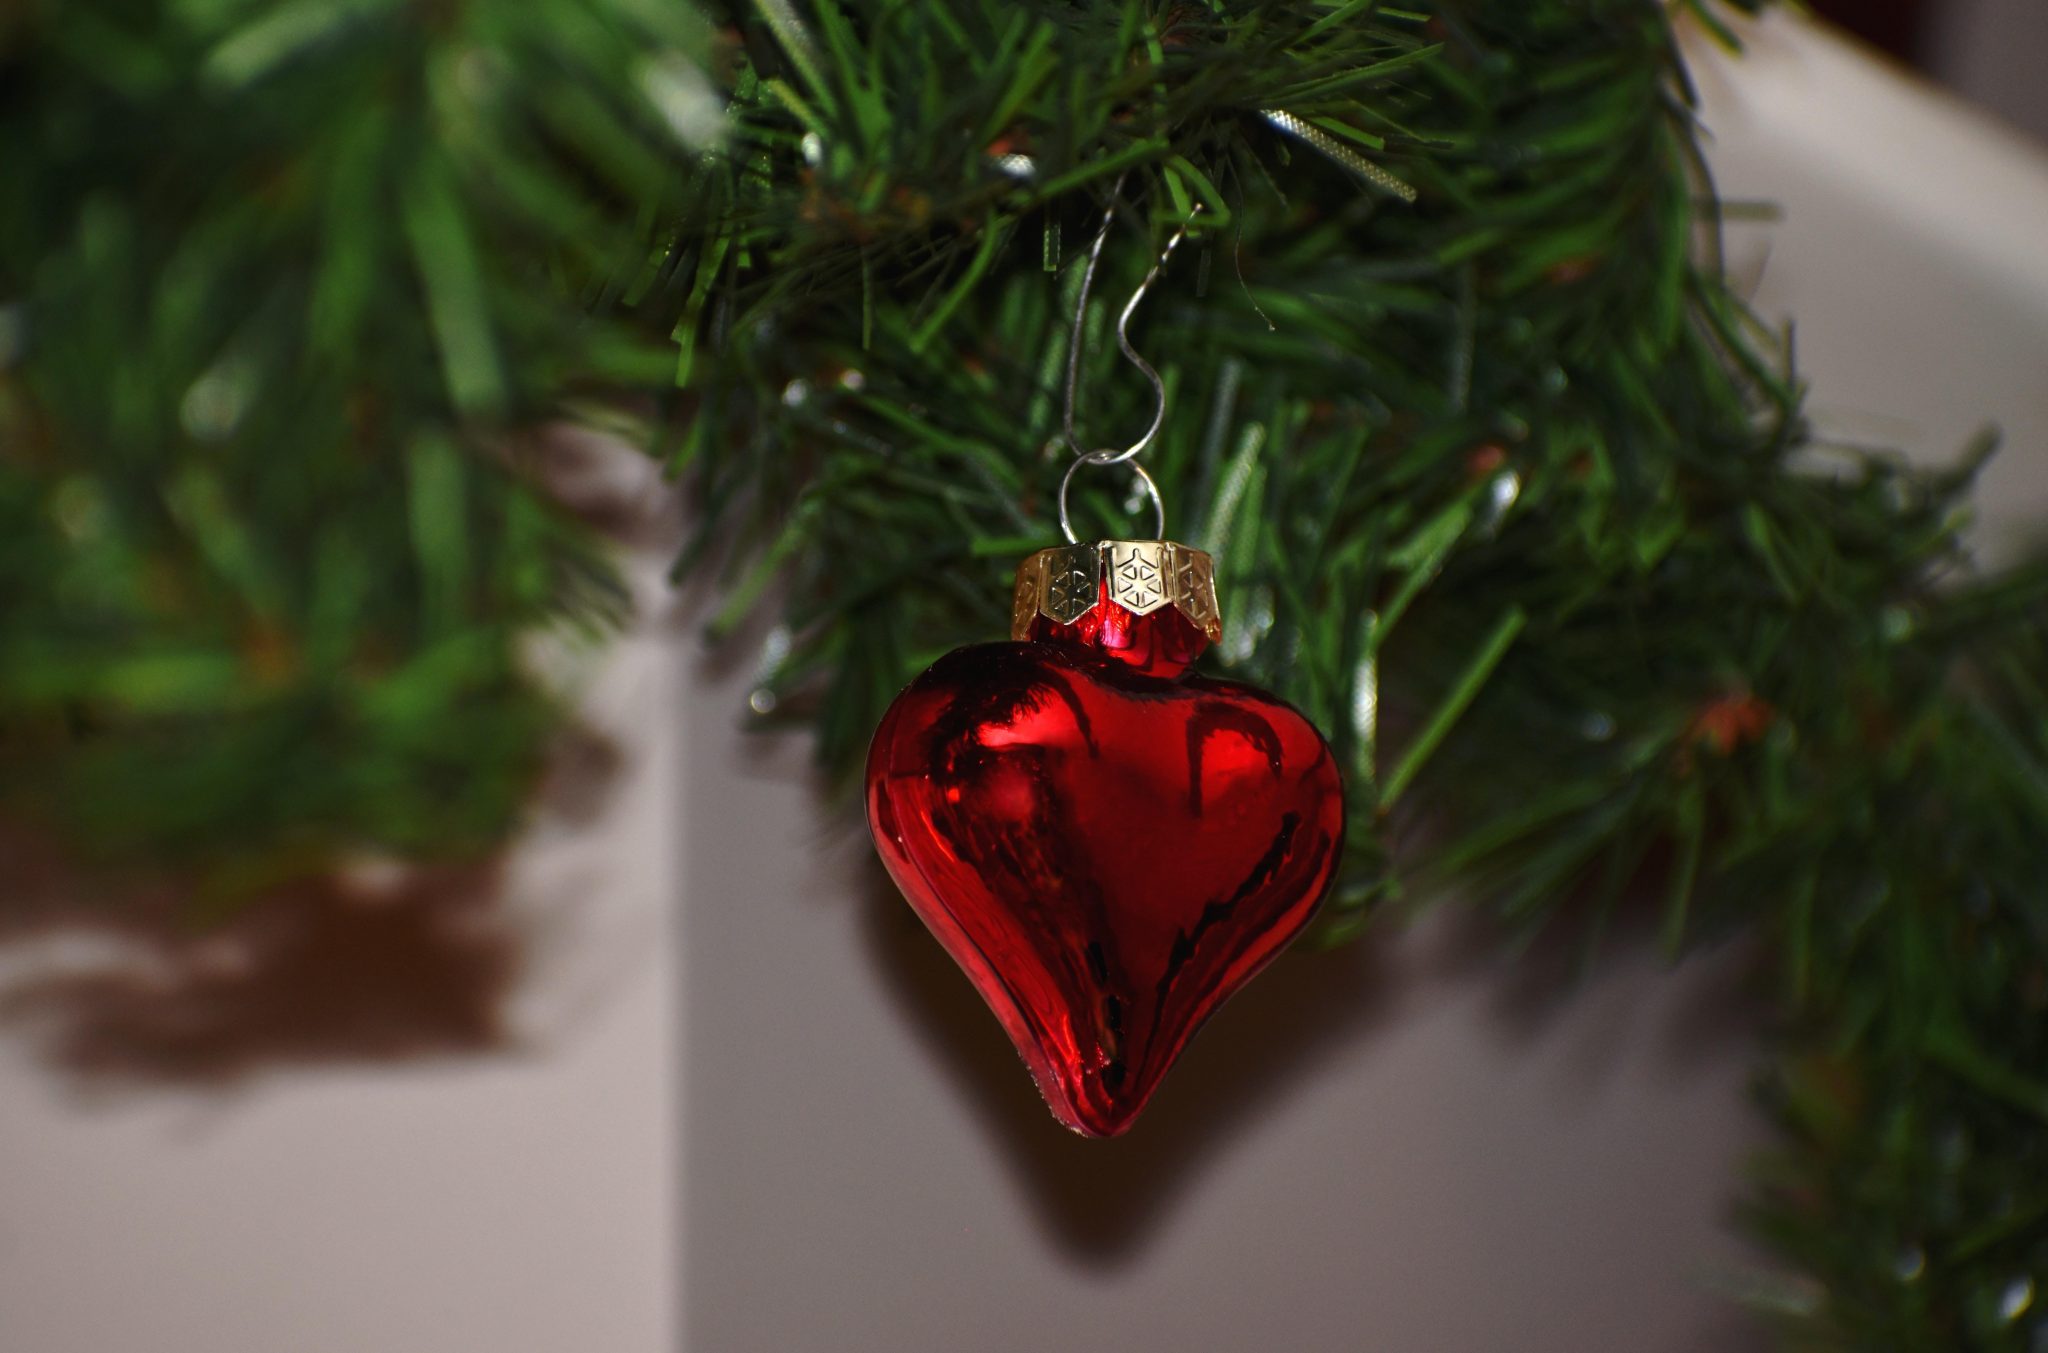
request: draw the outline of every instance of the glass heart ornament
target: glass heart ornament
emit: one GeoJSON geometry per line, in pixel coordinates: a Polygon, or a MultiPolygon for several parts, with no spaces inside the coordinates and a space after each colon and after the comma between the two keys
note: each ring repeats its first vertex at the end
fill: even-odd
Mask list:
{"type": "Polygon", "coordinates": [[[1054,547],[1028,557],[1018,571],[1011,641],[965,647],[945,655],[894,700],[875,733],[866,770],[866,814],[882,862],[915,911],[964,972],[1008,1033],[1056,1118],[1077,1132],[1106,1138],[1127,1131],[1196,1031],[1306,927],[1334,880],[1345,828],[1341,776],[1326,742],[1300,711],[1253,686],[1191,674],[1190,665],[1222,634],[1209,555],[1172,542],[1119,540],[1054,547]]]}

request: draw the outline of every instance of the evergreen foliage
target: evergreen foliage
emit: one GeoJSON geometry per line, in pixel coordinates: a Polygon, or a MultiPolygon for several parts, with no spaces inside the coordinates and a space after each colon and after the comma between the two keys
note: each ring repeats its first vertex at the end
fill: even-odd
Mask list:
{"type": "Polygon", "coordinates": [[[0,17],[0,803],[77,837],[99,855],[196,861],[221,905],[343,848],[446,854],[501,839],[531,787],[537,751],[559,714],[517,663],[517,636],[554,615],[598,620],[619,610],[615,582],[589,535],[536,492],[518,430],[556,413],[579,388],[635,389],[666,378],[667,347],[590,314],[604,288],[629,282],[644,256],[644,218],[675,192],[678,138],[642,91],[697,74],[703,20],[674,6],[619,0],[455,5],[70,0],[9,8],[0,17]]]}
{"type": "MultiPolygon", "coordinates": [[[[886,701],[937,653],[1001,630],[1014,559],[1056,538],[1061,377],[1080,260],[1107,204],[1116,211],[1086,329],[1082,421],[1089,444],[1122,444],[1149,417],[1149,395],[1104,338],[1165,236],[1203,209],[1133,332],[1173,392],[1167,429],[1146,460],[1167,494],[1170,536],[1214,552],[1228,629],[1214,663],[1293,698],[1330,733],[1351,778],[1350,858],[1321,938],[1336,943],[1400,900],[1446,893],[1487,907],[1520,933],[1569,924],[1591,944],[1617,908],[1654,907],[1670,952],[1743,931],[1767,940],[1777,1012],[1762,1088],[1785,1139],[1754,1179],[1745,1212],[1794,1276],[1757,1292],[1796,1348],[2033,1348],[2048,1274],[2048,898],[2048,567],[1978,572],[1958,539],[1969,476],[1811,444],[1783,361],[1717,272],[1716,219],[1672,23],[1719,24],[1703,0],[1469,0],[1423,4],[1106,0],[760,0],[694,18],[666,0],[482,0],[444,5],[67,0],[0,21],[5,80],[0,181],[0,794],[84,842],[229,857],[359,844],[445,850],[504,830],[551,711],[514,659],[517,635],[553,616],[603,614],[604,570],[523,473],[515,432],[598,396],[651,413],[643,431],[697,494],[703,528],[682,564],[721,579],[720,633],[775,607],[761,700],[812,724],[826,765],[851,772],[886,701]]],[[[1105,536],[1128,530],[1122,477],[1088,474],[1083,517],[1105,536]]]]}

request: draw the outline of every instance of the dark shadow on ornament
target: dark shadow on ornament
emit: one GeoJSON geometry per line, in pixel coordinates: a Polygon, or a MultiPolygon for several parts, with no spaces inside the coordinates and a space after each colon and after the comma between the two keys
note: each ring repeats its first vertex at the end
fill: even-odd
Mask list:
{"type": "Polygon", "coordinates": [[[970,1102],[1034,1210],[1043,1233],[1074,1265],[1098,1271],[1118,1269],[1141,1256],[1207,1167],[1299,1088],[1313,1082],[1340,1051],[1388,1024],[1403,993],[1388,937],[1376,932],[1335,951],[1286,953],[1218,1012],[1186,1050],[1130,1133],[1111,1140],[1084,1139],[1053,1119],[1018,1055],[975,991],[876,865],[871,871],[865,932],[870,953],[910,1032],[922,1040],[970,1102]]]}

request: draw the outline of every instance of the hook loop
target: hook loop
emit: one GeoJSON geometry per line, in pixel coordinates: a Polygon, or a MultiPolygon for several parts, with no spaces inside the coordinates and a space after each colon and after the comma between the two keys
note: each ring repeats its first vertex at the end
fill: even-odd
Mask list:
{"type": "Polygon", "coordinates": [[[1068,544],[1080,543],[1070,517],[1069,494],[1076,472],[1089,465],[1126,464],[1151,505],[1154,519],[1152,538],[1163,540],[1165,536],[1165,512],[1162,495],[1156,483],[1142,464],[1113,451],[1097,450],[1077,456],[1061,480],[1058,497],[1058,513],[1061,530],[1068,544]]]}

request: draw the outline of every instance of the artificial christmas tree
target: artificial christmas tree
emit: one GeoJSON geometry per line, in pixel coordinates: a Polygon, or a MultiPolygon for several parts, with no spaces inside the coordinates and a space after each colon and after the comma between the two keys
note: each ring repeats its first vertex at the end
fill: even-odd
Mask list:
{"type": "MultiPolygon", "coordinates": [[[[1796,1313],[1806,1346],[2024,1347],[2007,1295],[2048,1270],[2035,1159],[2048,1132],[2041,869],[2048,832],[2048,570],[1973,571],[1958,541],[1966,472],[1933,476],[1868,452],[1811,465],[1795,381],[1724,281],[1673,22],[1719,26],[1727,9],[1632,0],[1514,4],[762,4],[749,8],[574,4],[157,8],[94,0],[9,18],[2,190],[0,794],[85,854],[193,861],[237,902],[260,905],[263,880],[366,845],[427,855],[495,839],[513,819],[550,707],[517,660],[518,635],[559,615],[602,617],[607,589],[590,537],[549,504],[519,450],[521,431],[566,413],[638,435],[692,487],[703,526],[683,565],[724,592],[718,633],[769,604],[781,614],[756,703],[814,726],[823,762],[850,776],[889,700],[940,652],[988,636],[1008,562],[1050,540],[1062,447],[1056,411],[1085,239],[1105,211],[1152,244],[1190,222],[1184,285],[1162,292],[1134,324],[1173,399],[1147,462],[1195,547],[1212,556],[1225,617],[1208,668],[1277,691],[1325,731],[1346,778],[1343,856],[1315,938],[1335,944],[1447,880],[1517,930],[1651,906],[1672,949],[1748,927],[1771,943],[1781,977],[1767,1086],[1789,1145],[1753,1195],[1758,1228],[1827,1294],[1796,1313]]],[[[1104,424],[1143,423],[1136,392],[1109,377],[1108,302],[1085,307],[1080,354],[1104,424]]],[[[1092,533],[1124,506],[1092,482],[1075,508],[1092,533]]],[[[1105,283],[1133,284],[1150,248],[1105,252],[1105,283]]]]}

